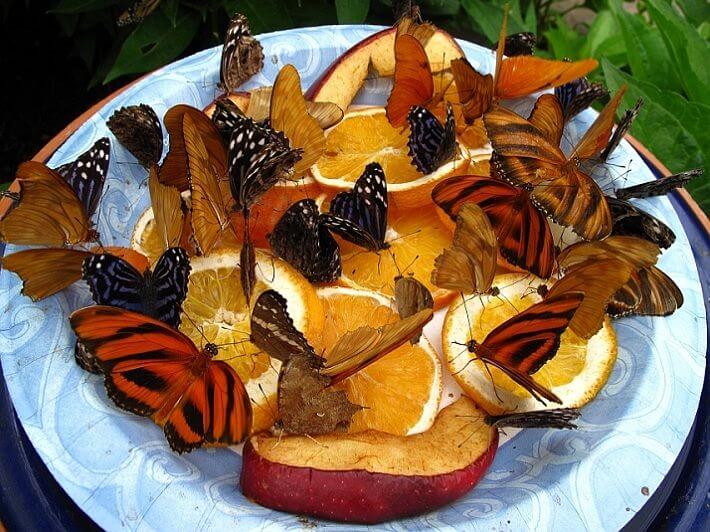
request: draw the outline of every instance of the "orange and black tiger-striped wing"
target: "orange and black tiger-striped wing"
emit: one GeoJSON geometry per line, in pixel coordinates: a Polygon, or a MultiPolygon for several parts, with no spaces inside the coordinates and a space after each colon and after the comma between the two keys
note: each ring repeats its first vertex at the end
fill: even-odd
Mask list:
{"type": "Polygon", "coordinates": [[[451,60],[451,70],[455,81],[459,99],[466,124],[470,125],[478,118],[488,111],[493,102],[494,84],[493,75],[483,75],[476,71],[465,58],[451,60]]]}
{"type": "Polygon", "coordinates": [[[557,97],[551,94],[546,94],[539,97],[528,119],[545,137],[550,142],[559,147],[564,127],[564,115],[562,107],[557,97]]]}
{"type": "Polygon", "coordinates": [[[556,354],[560,344],[560,337],[567,327],[584,299],[584,294],[580,292],[566,292],[554,297],[550,297],[532,306],[508,320],[490,332],[482,343],[483,347],[492,353],[490,360],[500,367],[504,367],[529,376],[537,371],[556,354]]]}
{"type": "Polygon", "coordinates": [[[403,34],[396,37],[395,44],[395,68],[393,88],[386,105],[386,114],[389,121],[393,126],[398,127],[406,125],[406,120],[411,107],[418,105],[426,107],[434,95],[434,83],[428,59],[424,48],[418,39],[408,34],[403,34]]]}
{"type": "Polygon", "coordinates": [[[682,293],[674,281],[666,274],[655,266],[650,266],[632,274],[628,282],[614,294],[608,306],[607,311],[612,317],[619,317],[631,315],[668,316],[681,307],[684,301],[682,293]]]}
{"type": "Polygon", "coordinates": [[[483,176],[465,175],[450,178],[437,185],[432,192],[433,199],[453,220],[464,203],[471,202],[478,204],[488,217],[496,234],[500,252],[508,261],[543,278],[548,278],[553,270],[556,252],[550,228],[545,216],[532,204],[527,192],[498,179],[483,176]]]}

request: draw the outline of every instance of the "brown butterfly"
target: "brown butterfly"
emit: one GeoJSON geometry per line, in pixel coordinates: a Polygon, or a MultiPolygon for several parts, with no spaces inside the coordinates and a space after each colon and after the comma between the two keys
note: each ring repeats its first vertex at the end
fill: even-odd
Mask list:
{"type": "Polygon", "coordinates": [[[447,249],[435,259],[434,266],[431,276],[431,283],[439,287],[470,294],[475,293],[487,293],[491,288],[495,275],[498,248],[495,233],[488,218],[480,207],[474,203],[466,203],[459,209],[456,221],[456,227],[451,247],[447,249]]]}
{"type": "Polygon", "coordinates": [[[262,70],[264,57],[262,45],[251,34],[247,17],[237,12],[230,21],[225,37],[220,64],[220,82],[219,87],[228,93],[233,91],[250,78],[262,70]]]}
{"type": "Polygon", "coordinates": [[[649,266],[633,273],[627,283],[613,295],[607,309],[608,314],[616,318],[631,315],[668,316],[683,305],[684,300],[681,290],[671,278],[656,266],[649,266]]]}
{"type": "Polygon", "coordinates": [[[560,103],[554,95],[545,94],[539,98],[528,120],[507,109],[496,107],[484,116],[484,122],[492,145],[498,156],[492,161],[496,174],[517,185],[529,189],[532,201],[556,222],[572,227],[577,234],[587,240],[598,240],[610,234],[612,227],[612,220],[608,205],[601,190],[594,180],[580,169],[581,162],[597,156],[606,146],[612,131],[615,112],[626,89],[624,85],[602,111],[568,157],[558,148],[564,125],[564,117],[560,103]]]}
{"type": "MultiPolygon", "coordinates": [[[[244,114],[249,117],[258,122],[268,120],[270,116],[271,104],[273,92],[273,87],[260,87],[250,91],[248,104],[244,114]]],[[[305,104],[309,115],[317,121],[321,129],[326,129],[333,126],[341,121],[344,115],[343,110],[335,103],[324,101],[317,102],[306,100],[305,104]]]]}
{"type": "Polygon", "coordinates": [[[578,291],[584,294],[584,299],[570,324],[570,328],[580,337],[589,339],[601,329],[608,306],[614,296],[631,278],[639,270],[651,267],[655,264],[659,251],[658,245],[633,237],[613,236],[601,241],[577,243],[563,250],[558,259],[560,268],[564,271],[564,275],[551,286],[545,300],[570,291],[578,291]]]}
{"type": "Polygon", "coordinates": [[[133,106],[123,107],[114,112],[107,122],[107,127],[127,150],[139,161],[141,165],[148,169],[158,164],[162,155],[163,147],[163,137],[162,130],[158,116],[152,108],[144,103],[133,106]]]}
{"type": "MultiPolygon", "coordinates": [[[[434,303],[431,292],[419,281],[411,275],[404,276],[399,274],[395,279],[394,295],[395,297],[395,306],[400,318],[404,319],[414,315],[421,311],[428,309],[433,309],[434,303]]],[[[421,333],[414,336],[410,339],[410,344],[415,345],[420,341],[421,333]]]]}
{"type": "Polygon", "coordinates": [[[286,300],[276,291],[268,290],[258,297],[251,315],[251,340],[255,345],[283,363],[279,379],[279,403],[280,426],[285,432],[296,433],[319,434],[347,429],[355,412],[361,408],[349,402],[344,391],[332,391],[330,387],[363,369],[405,343],[420,330],[432,317],[432,309],[423,310],[408,318],[377,328],[361,327],[342,336],[325,357],[319,357],[300,331],[296,329],[288,313],[286,300]]]}
{"type": "Polygon", "coordinates": [[[187,105],[180,104],[169,109],[164,117],[164,124],[169,136],[169,150],[160,167],[159,173],[160,183],[175,187],[181,192],[189,189],[188,171],[189,166],[185,143],[183,124],[185,115],[189,116],[195,128],[199,133],[207,153],[207,159],[217,176],[223,177],[227,176],[227,151],[225,143],[216,127],[208,117],[200,110],[187,105]]]}
{"type": "Polygon", "coordinates": [[[586,75],[599,65],[593,58],[574,62],[549,60],[525,55],[504,58],[507,30],[507,9],[504,15],[497,48],[494,74],[483,75],[476,71],[465,58],[452,60],[451,67],[466,121],[469,124],[489,111],[500,100],[520,98],[547,89],[559,86],[586,75]]]}
{"type": "Polygon", "coordinates": [[[173,247],[182,246],[182,244],[189,240],[189,231],[185,234],[186,225],[185,221],[184,204],[179,190],[172,186],[160,184],[156,167],[152,167],[149,172],[148,183],[155,229],[159,237],[164,250],[173,247]]]}

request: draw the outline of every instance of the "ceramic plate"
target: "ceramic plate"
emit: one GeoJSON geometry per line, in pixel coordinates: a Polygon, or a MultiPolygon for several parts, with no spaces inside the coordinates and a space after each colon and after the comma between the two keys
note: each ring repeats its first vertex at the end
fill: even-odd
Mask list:
{"type": "MultiPolygon", "coordinates": [[[[616,529],[624,525],[645,503],[669,470],[687,436],[696,411],[703,379],[706,344],[706,318],[698,276],[687,237],[668,199],[641,201],[641,206],[667,223],[677,235],[677,242],[661,257],[660,266],[679,284],[686,304],[670,318],[627,318],[614,323],[619,339],[619,358],[609,382],[595,400],[584,409],[579,431],[524,430],[501,447],[489,472],[475,489],[456,503],[429,514],[383,526],[390,529],[535,529],[539,530],[616,529]]],[[[3,370],[18,416],[35,448],[62,487],[99,526],[109,529],[223,529],[227,527],[278,529],[304,526],[297,516],[269,510],[246,500],[238,489],[241,456],[232,449],[200,450],[180,457],[170,451],[161,430],[150,421],[119,411],[107,398],[100,378],[81,371],[73,361],[74,338],[66,318],[72,310],[90,303],[87,287],[80,284],[37,304],[20,295],[20,282],[15,275],[3,271],[0,277],[0,350],[3,370]]],[[[134,224],[149,202],[145,172],[108,132],[104,122],[120,106],[141,103],[152,105],[160,117],[174,104],[185,103],[202,108],[216,96],[220,48],[207,50],[158,70],[120,95],[79,128],[49,160],[50,167],[72,160],[101,136],[111,136],[112,152],[110,171],[97,222],[104,244],[127,245],[134,224]]],[[[272,83],[279,68],[290,62],[298,68],[306,87],[349,46],[379,29],[371,26],[339,26],[286,31],[261,36],[266,56],[264,71],[248,82],[247,88],[272,83]]],[[[630,145],[623,141],[601,183],[608,187],[613,178],[631,185],[654,177],[630,145]]],[[[474,67],[490,72],[494,62],[491,51],[464,41],[460,43],[474,67]]],[[[356,103],[383,104],[390,86],[382,81],[367,86],[356,103]]],[[[577,140],[596,115],[587,110],[566,129],[566,139],[577,140]]],[[[518,110],[530,109],[532,99],[514,104],[518,110]]],[[[7,254],[18,249],[8,245],[7,254]]]]}

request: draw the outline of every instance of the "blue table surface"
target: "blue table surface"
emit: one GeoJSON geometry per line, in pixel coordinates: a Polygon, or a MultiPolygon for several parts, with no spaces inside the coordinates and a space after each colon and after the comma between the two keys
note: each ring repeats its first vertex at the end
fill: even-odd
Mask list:
{"type": "MultiPolygon", "coordinates": [[[[0,378],[0,522],[10,530],[28,530],[57,531],[94,530],[99,529],[76,505],[55,481],[34,449],[15,414],[4,378],[0,378]]],[[[704,385],[695,423],[677,460],[666,478],[644,506],[626,526],[624,530],[710,530],[710,434],[710,366],[706,365],[704,385]]],[[[686,204],[671,194],[671,200],[681,220],[693,248],[705,299],[706,310],[710,316],[710,236],[699,223],[686,204]]],[[[660,172],[647,161],[658,177],[660,172]]],[[[0,258],[5,247],[0,243],[0,258]]]]}

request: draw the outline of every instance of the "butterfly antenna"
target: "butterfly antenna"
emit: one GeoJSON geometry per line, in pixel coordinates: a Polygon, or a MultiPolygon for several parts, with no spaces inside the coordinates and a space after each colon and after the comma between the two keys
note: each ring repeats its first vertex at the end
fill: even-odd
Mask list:
{"type": "Polygon", "coordinates": [[[494,380],[493,376],[489,368],[486,360],[482,358],[483,365],[491,380],[491,383],[493,388],[494,394],[500,403],[504,402],[503,401],[498,394],[497,387],[494,380]]]}
{"type": "Polygon", "coordinates": [[[307,438],[311,440],[318,445],[324,448],[328,448],[328,446],[322,443],[317,440],[312,436],[308,434],[304,434],[307,438]]]}
{"type": "Polygon", "coordinates": [[[514,304],[505,296],[501,293],[500,293],[495,297],[497,297],[505,302],[507,302],[515,311],[519,313],[520,312],[514,304]]]}
{"type": "Polygon", "coordinates": [[[264,390],[263,387],[262,383],[259,383],[258,386],[261,394],[264,399],[265,403],[268,408],[269,412],[273,418],[274,419],[278,419],[278,411],[275,409],[273,409],[269,401],[269,399],[264,390]]]}
{"type": "MultiPolygon", "coordinates": [[[[200,334],[201,338],[206,342],[204,343],[210,343],[206,336],[205,336],[203,328],[196,323],[185,311],[183,314],[193,326],[200,334]]],[[[204,345],[199,346],[202,348],[203,346],[204,345]]]]}
{"type": "MultiPolygon", "coordinates": [[[[479,427],[479,428],[472,432],[460,443],[458,445],[459,449],[461,447],[474,436],[479,433],[481,429],[486,428],[486,426],[484,425],[479,427]]],[[[474,421],[470,422],[473,423],[473,422],[474,421]]]]}
{"type": "Polygon", "coordinates": [[[460,292],[460,296],[462,300],[462,304],[466,315],[469,332],[469,334],[472,338],[473,334],[472,325],[470,318],[469,312],[466,305],[466,300],[464,295],[463,292],[460,292]]]}
{"type": "Polygon", "coordinates": [[[407,273],[411,266],[421,257],[417,254],[411,262],[404,268],[403,273],[407,273]]]}
{"type": "Polygon", "coordinates": [[[399,240],[412,236],[421,232],[421,228],[416,230],[410,233],[403,235],[401,235],[389,241],[388,244],[391,244],[399,240]]]}
{"type": "Polygon", "coordinates": [[[387,250],[392,259],[394,265],[397,270],[398,274],[398,276],[402,277],[402,271],[399,267],[397,262],[395,253],[390,249],[392,248],[387,248],[387,250]]]}

